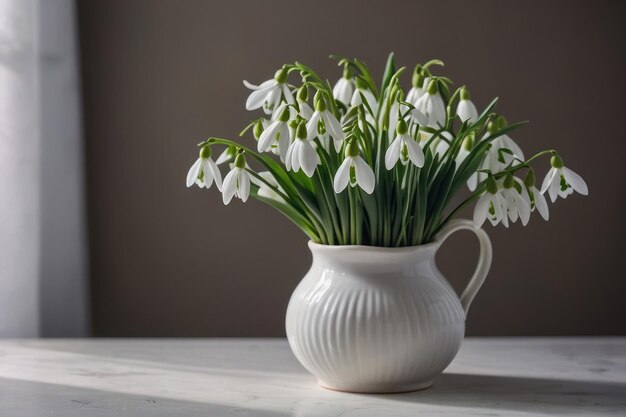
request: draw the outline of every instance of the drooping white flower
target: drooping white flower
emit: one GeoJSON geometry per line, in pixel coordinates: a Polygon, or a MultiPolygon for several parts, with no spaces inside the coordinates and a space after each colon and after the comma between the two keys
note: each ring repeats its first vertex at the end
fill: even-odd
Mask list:
{"type": "Polygon", "coordinates": [[[372,169],[363,159],[359,154],[359,149],[357,144],[352,140],[346,148],[344,160],[336,172],[334,179],[333,186],[336,193],[342,192],[349,184],[353,187],[357,185],[364,191],[369,194],[373,192],[375,185],[375,177],[372,169]]]}
{"type": "Polygon", "coordinates": [[[239,153],[236,157],[233,167],[224,179],[222,190],[223,201],[225,205],[229,204],[233,197],[233,195],[245,202],[247,201],[250,191],[250,176],[246,169],[246,162],[243,154],[239,153]]]}
{"type": "Polygon", "coordinates": [[[459,102],[457,106],[456,112],[462,122],[468,121],[470,122],[475,122],[478,118],[478,113],[475,105],[470,99],[470,94],[466,87],[462,87],[460,94],[460,98],[459,102]]]}
{"type": "Polygon", "coordinates": [[[261,197],[268,198],[285,204],[285,201],[281,195],[275,189],[281,192],[284,192],[273,175],[268,171],[262,171],[257,174],[265,181],[262,181],[257,178],[253,176],[250,177],[251,183],[257,185],[259,188],[257,194],[261,197]]]}
{"type": "Polygon", "coordinates": [[[306,125],[307,133],[307,139],[313,140],[318,134],[318,129],[321,123],[324,130],[330,134],[334,141],[336,151],[340,151],[345,136],[340,123],[331,112],[327,110],[326,104],[323,98],[316,97],[315,104],[315,111],[306,125]]]}
{"type": "Polygon", "coordinates": [[[565,198],[575,191],[583,195],[588,195],[588,188],[586,182],[576,173],[563,165],[563,161],[557,154],[551,157],[551,168],[544,179],[541,189],[542,194],[548,191],[551,201],[555,202],[558,196],[565,198]]]}
{"type": "Polygon", "coordinates": [[[291,107],[283,107],[280,114],[277,119],[271,122],[263,131],[259,137],[257,144],[257,150],[260,152],[267,152],[273,148],[277,148],[280,158],[284,163],[287,151],[291,143],[289,125],[291,107]]]}
{"type": "Polygon", "coordinates": [[[299,115],[306,120],[310,120],[314,112],[310,105],[308,103],[308,89],[306,85],[304,85],[297,91],[296,99],[299,111],[299,115]]]}
{"type": "MultiPolygon", "coordinates": [[[[431,149],[434,155],[439,155],[440,158],[444,158],[443,157],[450,147],[450,143],[454,140],[454,136],[449,132],[444,130],[440,132],[439,137],[435,139],[431,145],[431,149]]],[[[428,143],[423,138],[421,142],[424,146],[428,143]]],[[[430,140],[430,137],[427,138],[430,140]]],[[[458,163],[457,166],[458,169],[458,163]]]]}
{"type": "Polygon", "coordinates": [[[533,170],[529,170],[524,180],[524,182],[527,188],[531,203],[531,211],[537,210],[540,214],[546,221],[549,220],[549,212],[547,202],[544,195],[536,188],[535,183],[535,176],[533,170]]]}
{"type": "Polygon", "coordinates": [[[188,172],[186,182],[187,187],[191,187],[194,183],[201,188],[210,188],[210,187],[214,181],[220,191],[222,187],[222,178],[218,167],[211,157],[211,148],[208,144],[201,148],[199,157],[191,167],[188,172]]]}
{"type": "Polygon", "coordinates": [[[446,112],[444,103],[442,98],[438,91],[436,80],[430,80],[426,93],[417,100],[415,104],[415,108],[412,113],[413,116],[421,125],[433,128],[440,128],[445,126],[446,118],[446,112]]]}
{"type": "Polygon", "coordinates": [[[494,178],[491,175],[487,180],[487,190],[479,199],[474,209],[473,216],[473,221],[476,228],[480,228],[487,218],[490,222],[494,227],[501,222],[507,228],[508,227],[507,204],[506,200],[498,189],[498,185],[494,178]]]}
{"type": "Polygon", "coordinates": [[[355,89],[354,82],[352,78],[346,78],[345,73],[344,76],[338,80],[333,89],[333,97],[342,103],[347,107],[349,105],[355,89]]]}
{"type": "Polygon", "coordinates": [[[296,137],[289,147],[285,159],[285,165],[287,170],[293,170],[295,173],[301,169],[308,177],[312,177],[316,168],[321,162],[313,139],[309,139],[307,136],[306,126],[301,122],[296,129],[296,137]]]}
{"type": "Polygon", "coordinates": [[[253,91],[249,96],[246,102],[246,110],[254,110],[263,107],[265,113],[270,114],[280,103],[283,97],[287,103],[291,104],[295,101],[287,83],[288,74],[287,69],[283,68],[277,71],[274,78],[266,81],[259,85],[252,84],[245,80],[243,82],[245,86],[253,91]]]}
{"type": "Polygon", "coordinates": [[[412,86],[407,94],[406,99],[407,102],[415,105],[416,102],[425,94],[426,90],[425,86],[427,87],[429,82],[429,78],[427,76],[426,78],[420,73],[421,69],[420,65],[418,69],[417,67],[414,71],[412,79],[412,86]]]}
{"type": "Polygon", "coordinates": [[[422,149],[419,145],[408,133],[408,126],[405,120],[399,119],[396,129],[397,136],[388,148],[385,155],[385,165],[387,170],[391,170],[396,164],[399,159],[402,164],[407,164],[409,160],[417,167],[422,167],[424,164],[424,154],[422,149]]]}
{"type": "Polygon", "coordinates": [[[357,87],[354,91],[350,100],[350,107],[361,105],[363,101],[362,97],[365,97],[367,104],[371,110],[373,114],[370,114],[369,111],[366,111],[366,115],[367,119],[373,121],[375,116],[378,109],[378,103],[373,93],[369,89],[366,84],[359,79],[358,78],[356,83],[357,87]]]}
{"type": "Polygon", "coordinates": [[[521,180],[511,174],[507,174],[501,193],[506,202],[507,214],[512,223],[516,222],[519,217],[523,226],[527,225],[530,218],[531,208],[530,198],[525,186],[521,180]]]}

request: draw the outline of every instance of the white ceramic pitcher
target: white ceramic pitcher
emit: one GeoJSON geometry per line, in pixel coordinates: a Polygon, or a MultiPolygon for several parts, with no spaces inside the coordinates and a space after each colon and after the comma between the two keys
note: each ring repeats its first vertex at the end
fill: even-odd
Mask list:
{"type": "Polygon", "coordinates": [[[490,240],[482,229],[475,229],[471,221],[458,219],[452,221],[443,228],[432,243],[413,247],[391,248],[364,246],[330,246],[308,242],[314,259],[311,268],[293,293],[287,309],[286,330],[291,349],[304,367],[317,377],[321,386],[336,390],[367,393],[405,392],[429,387],[456,355],[464,336],[466,314],[471,303],[484,281],[491,264],[492,252],[490,240]],[[460,229],[475,231],[480,243],[480,255],[477,267],[460,299],[435,265],[436,252],[448,236],[460,229]]]}

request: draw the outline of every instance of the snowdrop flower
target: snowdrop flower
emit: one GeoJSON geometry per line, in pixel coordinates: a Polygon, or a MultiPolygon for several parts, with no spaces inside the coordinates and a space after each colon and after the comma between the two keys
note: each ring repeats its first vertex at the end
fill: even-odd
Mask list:
{"type": "Polygon", "coordinates": [[[302,86],[298,91],[296,98],[299,110],[299,115],[306,120],[310,120],[314,112],[308,103],[308,89],[306,86],[302,86]]]}
{"type": "Polygon", "coordinates": [[[525,184],[528,190],[529,196],[531,200],[531,211],[537,210],[546,222],[549,218],[549,212],[547,202],[544,195],[536,188],[535,183],[536,179],[533,171],[529,170],[524,180],[524,184],[525,184]]]}
{"type": "Polygon", "coordinates": [[[422,149],[419,145],[408,133],[408,126],[405,120],[401,119],[398,122],[396,129],[397,135],[396,137],[387,150],[385,156],[385,165],[387,170],[391,170],[396,164],[399,159],[403,165],[407,164],[409,160],[417,167],[422,167],[424,164],[424,154],[422,149]]]}
{"type": "Polygon", "coordinates": [[[543,182],[541,189],[542,194],[548,191],[551,201],[555,202],[558,196],[565,198],[575,191],[583,195],[588,195],[588,188],[584,180],[576,173],[563,165],[562,159],[557,155],[553,155],[551,159],[551,168],[548,172],[543,182]]]}
{"type": "Polygon", "coordinates": [[[424,85],[428,83],[428,79],[425,79],[421,72],[421,65],[417,65],[415,69],[412,78],[412,86],[408,93],[407,92],[406,101],[414,105],[425,93],[424,85]]]}
{"type": "MultiPolygon", "coordinates": [[[[456,164],[457,170],[470,153],[474,145],[475,135],[472,131],[468,136],[464,138],[456,158],[456,164]]],[[[470,177],[467,182],[467,186],[470,191],[474,191],[477,187],[479,180],[479,172],[474,172],[470,177]]]]}
{"type": "Polygon", "coordinates": [[[209,188],[215,180],[217,188],[221,190],[222,186],[222,181],[221,174],[215,162],[211,158],[211,147],[208,145],[204,145],[199,152],[199,157],[191,167],[188,172],[186,182],[187,187],[191,187],[194,183],[201,188],[209,188]]]}
{"type": "Polygon", "coordinates": [[[257,144],[257,150],[260,152],[267,152],[273,148],[277,148],[282,162],[284,162],[287,151],[290,145],[289,125],[290,113],[291,107],[284,107],[277,119],[272,122],[260,135],[257,144]]]}
{"type": "Polygon", "coordinates": [[[436,80],[431,80],[428,85],[428,88],[425,94],[418,99],[415,104],[415,108],[412,113],[414,117],[421,125],[433,128],[439,128],[445,126],[446,116],[446,112],[444,103],[438,91],[438,88],[436,80]]]}
{"type": "Polygon", "coordinates": [[[301,169],[308,177],[312,177],[316,168],[321,162],[314,143],[313,140],[308,138],[305,124],[302,122],[296,127],[296,137],[289,147],[285,159],[285,165],[287,170],[293,170],[295,173],[301,169]]]}
{"type": "Polygon", "coordinates": [[[347,107],[349,105],[355,88],[353,79],[347,67],[345,67],[343,77],[337,81],[333,89],[333,97],[342,103],[347,107]]]}
{"type": "Polygon", "coordinates": [[[215,160],[216,165],[220,165],[226,162],[228,162],[235,158],[237,148],[233,146],[228,146],[218,157],[216,161],[215,160]]]}
{"type": "Polygon", "coordinates": [[[369,194],[373,192],[375,185],[375,177],[373,172],[369,165],[360,157],[358,146],[355,141],[350,141],[345,151],[345,159],[338,169],[335,176],[333,185],[336,193],[341,193],[347,186],[349,182],[352,187],[358,185],[364,191],[369,194]]]}
{"type": "MultiPolygon", "coordinates": [[[[434,155],[438,155],[441,159],[450,147],[450,142],[454,140],[454,136],[450,132],[446,131],[442,131],[437,139],[432,142],[431,148],[434,155]]],[[[458,163],[457,166],[458,169],[458,163]]]]}
{"type": "MultiPolygon", "coordinates": [[[[496,138],[490,142],[490,148],[482,165],[482,169],[489,170],[495,173],[501,172],[509,166],[515,159],[522,161],[525,159],[523,151],[509,136],[505,134],[496,138]]],[[[487,140],[493,134],[502,128],[506,126],[506,122],[502,116],[499,116],[497,120],[489,122],[488,131],[481,140],[487,140]]],[[[483,181],[485,173],[479,176],[479,181],[483,181]]]]}
{"type": "Polygon", "coordinates": [[[530,204],[530,198],[523,182],[518,178],[509,173],[504,180],[504,186],[501,193],[506,202],[507,214],[512,223],[516,222],[518,218],[522,221],[522,225],[526,226],[530,218],[531,209],[530,204]]]}
{"type": "Polygon", "coordinates": [[[247,201],[250,191],[250,176],[246,169],[246,161],[243,153],[238,153],[235,159],[232,170],[228,173],[224,179],[222,190],[223,201],[225,205],[229,204],[233,197],[235,196],[245,202],[247,201]]]}
{"type": "Polygon", "coordinates": [[[470,99],[470,94],[466,87],[462,87],[460,93],[460,98],[459,102],[457,106],[456,112],[462,122],[468,121],[469,122],[475,122],[478,118],[478,113],[476,107],[470,99]]]}
{"type": "Polygon", "coordinates": [[[307,138],[310,140],[314,138],[318,135],[318,126],[321,124],[325,130],[334,139],[335,149],[338,152],[341,148],[345,136],[340,123],[330,111],[328,111],[325,100],[319,96],[317,93],[315,100],[315,111],[306,125],[307,133],[307,138]]]}
{"type": "Polygon", "coordinates": [[[277,192],[276,193],[275,188],[281,192],[284,192],[273,175],[268,171],[263,171],[258,173],[258,176],[262,178],[265,181],[262,181],[257,178],[253,176],[250,177],[251,183],[257,185],[259,188],[257,192],[258,196],[274,200],[282,203],[286,203],[282,196],[277,192]],[[267,185],[271,185],[271,187],[267,185]]]}
{"type": "Polygon", "coordinates": [[[356,87],[352,96],[350,100],[350,107],[361,105],[363,102],[362,97],[365,97],[367,103],[371,110],[373,114],[369,114],[368,110],[366,116],[369,120],[373,121],[373,118],[376,114],[378,107],[378,103],[374,95],[365,82],[362,79],[358,78],[356,80],[356,87]]]}
{"type": "Polygon", "coordinates": [[[479,199],[475,207],[473,215],[473,221],[476,228],[478,228],[482,226],[486,219],[488,219],[494,227],[499,223],[501,223],[508,228],[507,205],[506,199],[499,192],[497,183],[493,176],[489,176],[487,179],[487,190],[479,199]]]}
{"type": "Polygon", "coordinates": [[[286,82],[289,73],[285,67],[277,71],[274,78],[266,81],[257,86],[252,84],[245,80],[243,82],[245,86],[253,91],[249,96],[246,102],[246,110],[254,110],[263,107],[266,114],[271,114],[274,109],[280,104],[283,95],[286,101],[289,105],[294,102],[292,94],[286,82]]]}

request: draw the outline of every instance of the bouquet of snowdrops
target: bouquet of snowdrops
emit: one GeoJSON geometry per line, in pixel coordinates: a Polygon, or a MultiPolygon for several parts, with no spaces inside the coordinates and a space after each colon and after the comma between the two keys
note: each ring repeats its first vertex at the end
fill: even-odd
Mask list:
{"type": "Polygon", "coordinates": [[[508,134],[524,123],[508,124],[503,116],[495,113],[496,98],[479,114],[465,85],[452,91],[452,80],[434,73],[434,68],[444,64],[435,59],[414,68],[408,93],[401,87],[400,78],[406,67],[396,69],[391,53],[380,86],[376,84],[367,66],[360,60],[335,57],[344,74],[333,87],[307,66],[298,62],[285,65],[270,79],[257,86],[245,81],[244,85],[252,91],[246,102],[246,110],[262,109],[265,116],[252,121],[239,135],[252,131],[256,145],[248,147],[229,139],[212,137],[200,143],[200,155],[187,174],[187,184],[207,188],[215,183],[227,205],[235,196],[245,202],[250,195],[281,212],[298,226],[315,242],[330,245],[365,245],[391,247],[419,245],[430,242],[441,228],[464,207],[475,202],[473,221],[480,228],[487,218],[494,226],[500,223],[507,227],[518,220],[525,226],[534,210],[548,220],[547,192],[552,202],[575,192],[586,195],[587,187],[583,179],[565,166],[556,150],[546,150],[526,159],[523,151],[508,134]],[[549,156],[551,167],[539,189],[532,163],[542,156],[549,156]],[[451,200],[460,192],[468,195],[452,208],[451,200]],[[223,179],[218,165],[228,162],[230,170],[223,179]],[[221,145],[226,148],[216,160],[212,159],[214,148],[221,145]],[[301,80],[301,85],[292,84],[297,74],[301,80]]]}

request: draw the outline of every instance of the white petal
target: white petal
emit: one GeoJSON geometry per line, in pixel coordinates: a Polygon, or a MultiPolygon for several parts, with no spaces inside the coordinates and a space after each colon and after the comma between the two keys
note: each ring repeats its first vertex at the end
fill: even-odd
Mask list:
{"type": "Polygon", "coordinates": [[[385,154],[385,166],[387,170],[391,170],[396,164],[400,156],[402,144],[403,144],[402,138],[398,135],[395,140],[391,144],[388,148],[385,154]]]}
{"type": "Polygon", "coordinates": [[[203,181],[204,185],[204,187],[208,189],[212,185],[213,181],[213,177],[212,172],[209,171],[208,164],[208,159],[204,159],[201,164],[200,171],[204,173],[203,181]]]}
{"type": "Polygon", "coordinates": [[[291,140],[289,134],[289,126],[285,123],[281,123],[279,134],[279,139],[278,144],[280,159],[284,162],[289,147],[291,143],[291,140]]]}
{"type": "Polygon", "coordinates": [[[219,191],[220,190],[221,192],[222,186],[222,180],[221,173],[217,165],[212,159],[208,159],[208,169],[209,169],[219,191]]]}
{"type": "Polygon", "coordinates": [[[460,100],[457,107],[456,112],[462,122],[467,121],[472,122],[476,121],[478,117],[478,113],[476,108],[472,101],[468,100],[460,100]]]}
{"type": "Polygon", "coordinates": [[[220,155],[217,159],[216,162],[217,165],[219,165],[223,163],[228,161],[233,158],[232,154],[229,154],[229,148],[227,147],[220,155]]]}
{"type": "Polygon", "coordinates": [[[586,183],[581,176],[576,173],[567,167],[563,167],[562,171],[566,181],[574,190],[582,195],[588,195],[588,188],[586,183]]]}
{"type": "Polygon", "coordinates": [[[359,156],[353,157],[353,161],[355,168],[355,173],[357,182],[362,189],[368,194],[370,194],[373,192],[375,185],[375,178],[372,168],[359,156]]]}
{"type": "Polygon", "coordinates": [[[316,167],[319,162],[319,157],[315,149],[312,145],[310,141],[303,141],[299,148],[299,158],[302,169],[308,177],[312,177],[315,171],[316,167]]]}
{"type": "Polygon", "coordinates": [[[345,137],[339,122],[330,112],[326,110],[322,113],[322,117],[327,131],[335,140],[339,141],[343,141],[345,137]]]}
{"type": "Polygon", "coordinates": [[[280,128],[283,123],[277,120],[271,123],[261,134],[257,143],[257,150],[260,152],[265,152],[269,150],[274,143],[276,139],[277,134],[280,128]]]}
{"type": "Polygon", "coordinates": [[[265,89],[270,88],[277,84],[277,81],[274,79],[270,79],[265,81],[259,85],[258,86],[251,83],[246,80],[243,80],[243,84],[248,88],[254,90],[265,89]]]}
{"type": "Polygon", "coordinates": [[[226,206],[231,201],[236,191],[237,181],[237,172],[235,168],[228,173],[224,179],[222,190],[223,202],[226,206]]]}
{"type": "Polygon", "coordinates": [[[476,228],[480,228],[483,224],[487,217],[488,213],[489,206],[490,200],[489,193],[486,193],[480,197],[474,209],[473,216],[473,221],[476,228]]]}
{"type": "Polygon", "coordinates": [[[298,140],[297,140],[292,143],[291,144],[288,149],[285,158],[285,166],[287,170],[288,171],[292,170],[292,162],[294,158],[297,154],[295,151],[298,140]]]}
{"type": "Polygon", "coordinates": [[[318,124],[321,117],[321,112],[317,111],[315,111],[306,125],[307,131],[307,139],[311,140],[311,139],[315,138],[318,134],[318,124]]]}
{"type": "Polygon", "coordinates": [[[548,172],[544,178],[541,188],[541,193],[544,194],[548,189],[553,180],[554,176],[556,173],[556,168],[552,167],[548,172]]]}
{"type": "Polygon", "coordinates": [[[300,116],[309,121],[313,114],[313,109],[305,102],[299,102],[300,116]]]}
{"type": "Polygon", "coordinates": [[[446,120],[446,112],[444,103],[442,97],[437,93],[431,97],[432,108],[431,113],[431,123],[434,125],[430,127],[444,127],[446,120]]]}
{"type": "Polygon", "coordinates": [[[424,154],[422,148],[418,145],[416,141],[408,136],[404,139],[404,143],[407,147],[409,158],[412,162],[412,163],[418,167],[422,167],[424,164],[424,154]]]}
{"type": "Polygon", "coordinates": [[[294,102],[294,98],[292,93],[287,84],[283,84],[282,87],[283,97],[284,95],[285,101],[289,104],[293,104],[294,102]]]}
{"type": "Polygon", "coordinates": [[[239,178],[239,182],[238,186],[239,186],[238,192],[240,199],[244,202],[246,202],[249,196],[250,190],[250,180],[249,173],[244,169],[240,169],[239,178]]]}
{"type": "Polygon", "coordinates": [[[198,158],[190,168],[187,175],[186,182],[187,187],[191,187],[195,182],[198,176],[200,167],[202,162],[202,158],[198,158]]]}
{"type": "Polygon", "coordinates": [[[532,191],[535,203],[535,207],[540,214],[546,221],[549,220],[549,212],[547,202],[543,194],[542,195],[536,187],[532,187],[532,191]]]}
{"type": "Polygon", "coordinates": [[[260,89],[252,92],[248,97],[246,101],[246,110],[254,110],[262,107],[267,97],[268,93],[266,89],[260,89]]]}
{"type": "Polygon", "coordinates": [[[345,189],[349,182],[350,178],[350,174],[351,158],[345,158],[335,174],[333,187],[336,193],[340,193],[345,189]]]}

